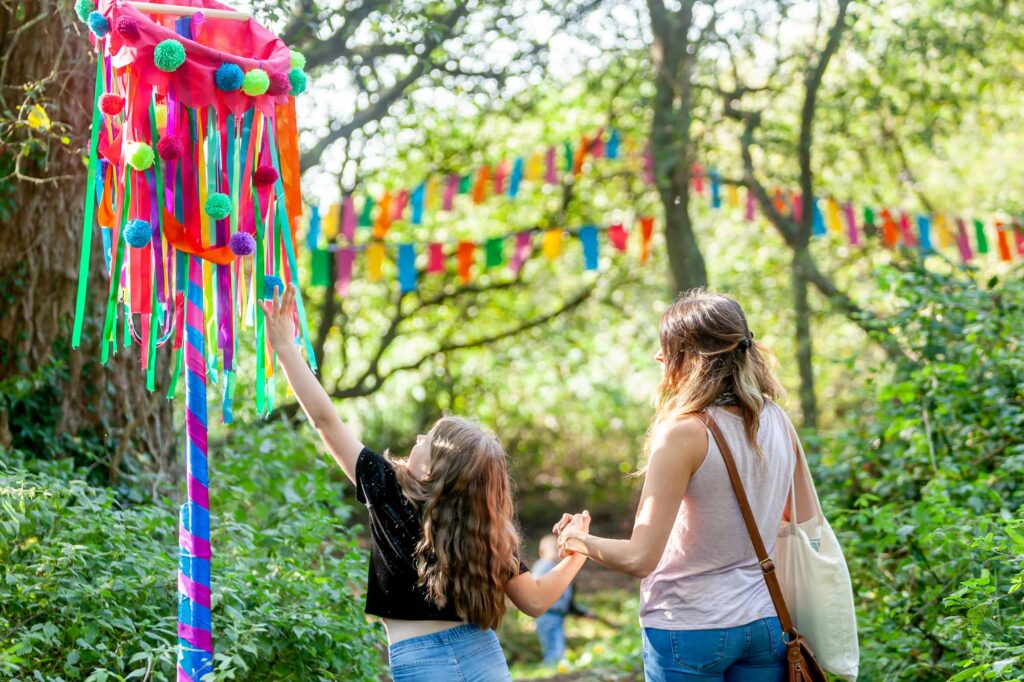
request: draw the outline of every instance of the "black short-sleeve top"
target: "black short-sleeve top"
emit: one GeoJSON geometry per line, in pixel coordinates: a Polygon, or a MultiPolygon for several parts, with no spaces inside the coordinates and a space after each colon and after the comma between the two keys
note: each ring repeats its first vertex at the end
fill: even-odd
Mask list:
{"type": "MultiPolygon", "coordinates": [[[[425,588],[418,585],[418,574],[415,563],[416,548],[423,535],[419,510],[403,494],[392,463],[375,451],[365,448],[359,454],[356,467],[356,498],[368,508],[370,522],[371,550],[365,611],[369,614],[387,618],[414,620],[464,621],[455,610],[454,601],[450,595],[444,608],[438,608],[429,598],[425,588]]],[[[520,559],[520,574],[528,570],[520,559]]]]}

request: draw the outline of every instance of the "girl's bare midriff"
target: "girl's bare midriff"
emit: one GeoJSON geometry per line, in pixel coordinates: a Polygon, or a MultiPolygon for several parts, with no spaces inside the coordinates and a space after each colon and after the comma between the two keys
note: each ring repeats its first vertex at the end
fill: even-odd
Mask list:
{"type": "Polygon", "coordinates": [[[403,640],[444,631],[465,624],[460,622],[450,621],[429,620],[415,621],[385,618],[383,620],[390,644],[394,644],[403,640]]]}

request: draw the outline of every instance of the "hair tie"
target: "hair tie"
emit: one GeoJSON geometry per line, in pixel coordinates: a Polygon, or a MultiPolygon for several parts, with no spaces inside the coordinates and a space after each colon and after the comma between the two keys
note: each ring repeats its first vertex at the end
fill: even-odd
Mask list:
{"type": "Polygon", "coordinates": [[[739,346],[742,350],[747,351],[752,347],[753,341],[753,334],[748,331],[748,335],[739,342],[739,346]]]}

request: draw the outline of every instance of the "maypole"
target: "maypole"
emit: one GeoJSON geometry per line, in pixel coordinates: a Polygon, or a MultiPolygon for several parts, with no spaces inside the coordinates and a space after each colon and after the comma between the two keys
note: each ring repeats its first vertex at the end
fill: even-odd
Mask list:
{"type": "MultiPolygon", "coordinates": [[[[274,357],[265,340],[262,313],[254,301],[297,280],[295,225],[301,214],[295,97],[305,90],[304,58],[248,16],[214,0],[131,2],[120,0],[77,0],[75,10],[91,31],[98,55],[88,170],[88,181],[73,344],[78,347],[87,310],[90,254],[97,231],[106,266],[100,361],[136,344],[147,388],[155,390],[158,349],[168,347],[173,351],[168,399],[174,397],[183,369],[185,386],[186,500],[180,507],[178,585],[178,682],[197,682],[213,671],[210,485],[208,463],[208,382],[220,385],[223,422],[231,423],[239,335],[248,329],[256,348],[256,408],[261,415],[272,410],[274,357]]],[[[294,330],[314,362],[300,296],[294,330]]]]}

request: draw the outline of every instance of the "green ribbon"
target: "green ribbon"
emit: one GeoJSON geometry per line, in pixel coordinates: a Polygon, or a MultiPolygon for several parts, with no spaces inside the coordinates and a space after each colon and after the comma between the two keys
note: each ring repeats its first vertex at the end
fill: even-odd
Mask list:
{"type": "Polygon", "coordinates": [[[83,219],[82,233],[83,237],[79,266],[79,274],[72,341],[72,348],[78,348],[80,344],[86,304],[90,256],[96,200],[95,195],[95,187],[98,164],[98,138],[103,119],[97,102],[102,92],[103,60],[97,57],[96,83],[95,83],[87,182],[86,203],[83,219]]]}
{"type": "Polygon", "coordinates": [[[256,401],[257,411],[261,416],[265,415],[266,390],[265,377],[265,323],[264,314],[259,302],[263,297],[265,270],[265,254],[264,243],[265,227],[258,199],[254,199],[254,205],[256,221],[256,240],[254,284],[253,289],[253,304],[255,309],[257,338],[256,339],[256,401]]]}
{"type": "Polygon", "coordinates": [[[182,369],[184,345],[177,350],[175,364],[166,398],[170,400],[174,398],[182,369]]]}

